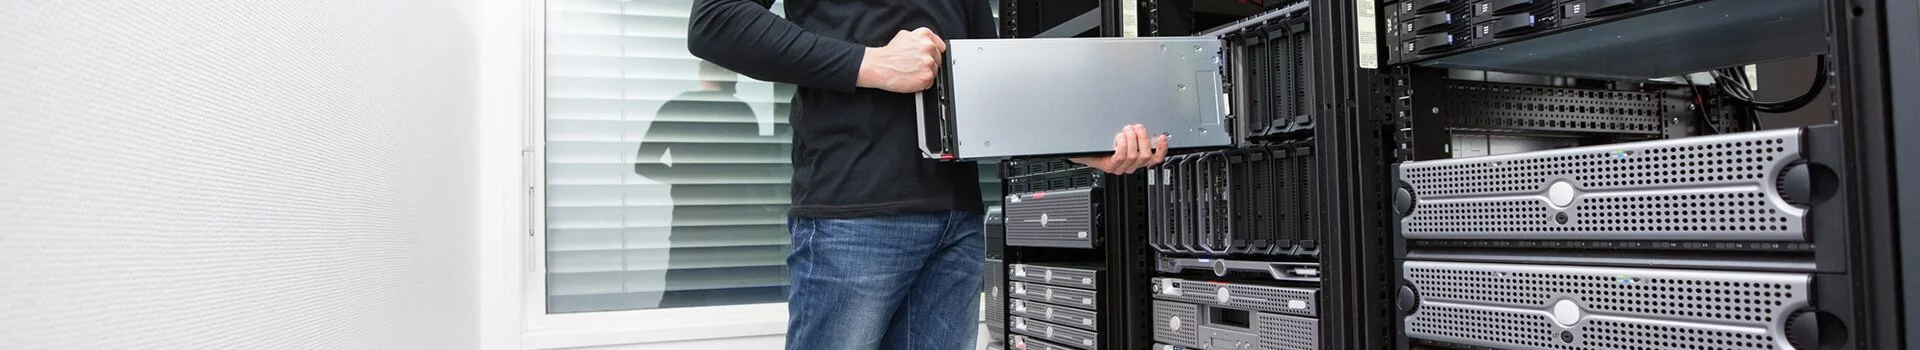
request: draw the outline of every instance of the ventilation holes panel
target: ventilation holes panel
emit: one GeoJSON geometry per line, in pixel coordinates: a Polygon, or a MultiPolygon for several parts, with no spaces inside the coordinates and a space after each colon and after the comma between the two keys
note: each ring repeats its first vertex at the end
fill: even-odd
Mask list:
{"type": "Polygon", "coordinates": [[[1275,350],[1318,350],[1319,330],[1317,320],[1308,318],[1265,313],[1256,314],[1260,328],[1261,343],[1264,349],[1275,350]]]}
{"type": "Polygon", "coordinates": [[[1413,187],[1417,197],[1426,198],[1534,193],[1541,192],[1555,179],[1567,179],[1584,191],[1727,185],[1763,185],[1771,188],[1770,174],[1786,163],[1799,158],[1798,129],[1779,130],[1594,146],[1481,157],[1401,163],[1402,180],[1413,187]]]}
{"type": "Polygon", "coordinates": [[[1586,312],[1625,319],[1748,327],[1752,329],[1777,329],[1783,327],[1787,317],[1807,304],[1811,298],[1810,277],[1803,274],[1691,270],[1649,269],[1410,261],[1403,264],[1403,277],[1417,291],[1422,303],[1471,305],[1548,313],[1561,300],[1573,302],[1586,312]]]}
{"type": "Polygon", "coordinates": [[[1406,321],[1405,330],[1410,338],[1489,346],[1522,346],[1535,349],[1577,349],[1560,341],[1551,321],[1546,316],[1526,313],[1476,309],[1441,305],[1423,305],[1406,321]]]}

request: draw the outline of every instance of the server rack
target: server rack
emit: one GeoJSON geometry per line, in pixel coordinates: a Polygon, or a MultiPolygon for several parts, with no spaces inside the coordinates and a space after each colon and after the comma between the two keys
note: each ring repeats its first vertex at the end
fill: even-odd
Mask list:
{"type": "Polygon", "coordinates": [[[1380,72],[1392,86],[1380,101],[1395,130],[1391,190],[1394,262],[1396,348],[1591,349],[1646,348],[1753,349],[1894,349],[1903,345],[1896,316],[1873,305],[1890,301],[1896,286],[1870,280],[1887,277],[1891,249],[1872,245],[1892,239],[1869,186],[1887,180],[1878,154],[1885,144],[1871,127],[1884,123],[1881,55],[1870,49],[1883,21],[1863,16],[1880,2],[1673,0],[1584,1],[1380,0],[1388,64],[1380,72]],[[1809,54],[1826,54],[1834,86],[1812,88],[1835,97],[1830,122],[1763,130],[1726,112],[1756,109],[1719,93],[1720,89],[1684,79],[1653,81],[1659,78],[1809,54]],[[1640,46],[1618,38],[1658,38],[1640,46]]]}
{"type": "MultiPolygon", "coordinates": [[[[1202,303],[1195,300],[1167,300],[1165,285],[1151,284],[1149,278],[1186,281],[1198,287],[1224,283],[1251,288],[1290,288],[1310,291],[1315,297],[1283,306],[1317,310],[1309,315],[1285,314],[1287,327],[1280,334],[1267,323],[1206,320],[1213,329],[1249,337],[1225,337],[1253,348],[1365,348],[1385,328],[1385,314],[1346,313],[1390,300],[1383,283],[1368,282],[1384,273],[1384,227],[1372,223],[1386,209],[1380,201],[1331,200],[1362,191],[1379,191],[1354,180],[1375,181],[1384,173],[1386,144],[1378,122],[1356,122],[1378,116],[1361,97],[1374,88],[1371,67],[1358,62],[1355,3],[1311,1],[1252,1],[1252,7],[1188,0],[1080,2],[1001,1],[1002,33],[1010,37],[1205,35],[1221,37],[1229,49],[1227,80],[1235,146],[1173,157],[1159,167],[1131,176],[1098,175],[1094,214],[1101,215],[1086,242],[1052,246],[1015,240],[1019,214],[1009,206],[1007,262],[1046,266],[1094,263],[1109,283],[1096,288],[1096,298],[1106,301],[1095,311],[1097,348],[1131,349],[1153,346],[1203,346],[1208,344],[1169,344],[1154,338],[1160,306],[1185,305],[1202,314],[1265,320],[1273,310],[1202,303]],[[1334,267],[1324,263],[1345,260],[1366,261],[1366,266],[1334,267]],[[1355,167],[1358,158],[1375,163],[1370,167],[1355,167]]],[[[1016,159],[1003,163],[1002,173],[1009,197],[1027,203],[1045,187],[1041,200],[1058,197],[1059,182],[1090,178],[1077,175],[1045,177],[1074,167],[1056,159],[1016,159]]],[[[1081,348],[1072,338],[1051,339],[1009,331],[1006,344],[1081,348]]],[[[1062,326],[1059,319],[1020,317],[1018,323],[1033,326],[1062,326]]],[[[1023,288],[1072,288],[1028,281],[1023,288]]]]}
{"type": "MultiPolygon", "coordinates": [[[[1866,1],[1819,3],[1819,26],[1810,31],[1799,17],[1743,32],[1727,20],[1681,21],[1666,33],[1704,32],[1721,39],[1771,32],[1802,39],[1824,32],[1818,44],[1795,44],[1681,57],[1671,50],[1607,42],[1586,47],[1583,60],[1516,60],[1499,52],[1549,51],[1552,38],[1569,38],[1606,27],[1637,27],[1710,12],[1803,13],[1811,1],[1741,9],[1731,0],[1535,1],[1473,0],[1312,1],[1299,26],[1270,26],[1229,46],[1268,46],[1230,55],[1236,147],[1178,156],[1143,176],[1103,176],[1118,194],[1103,201],[1113,235],[1080,259],[1128,269],[1110,276],[1131,286],[1101,298],[1125,310],[1099,322],[1137,335],[1108,337],[1102,349],[1177,346],[1155,336],[1175,314],[1198,318],[1200,304],[1161,300],[1148,278],[1237,283],[1263,279],[1294,288],[1312,283],[1294,268],[1317,267],[1318,349],[1481,348],[1590,348],[1624,344],[1703,345],[1655,337],[1684,333],[1713,346],[1768,345],[1762,333],[1830,348],[1901,348],[1900,308],[1863,305],[1900,305],[1901,285],[1895,241],[1892,226],[1893,198],[1858,195],[1860,190],[1892,187],[1891,109],[1914,103],[1888,99],[1892,77],[1912,68],[1888,62],[1886,52],[1904,48],[1888,39],[1888,29],[1912,27],[1902,4],[1866,1]],[[1618,214],[1635,206],[1696,204],[1695,212],[1765,210],[1730,197],[1695,197],[1672,179],[1617,179],[1605,181],[1668,181],[1675,186],[1643,188],[1643,192],[1676,191],[1663,201],[1593,203],[1594,209],[1553,209],[1532,228],[1557,228],[1479,233],[1446,232],[1437,221],[1412,218],[1435,204],[1456,205],[1476,199],[1471,193],[1428,196],[1411,189],[1404,170],[1485,161],[1517,162],[1587,153],[1607,161],[1651,150],[1718,146],[1713,152],[1747,152],[1796,161],[1701,176],[1746,177],[1769,205],[1806,206],[1795,215],[1692,215],[1717,220],[1761,221],[1773,220],[1772,231],[1735,238],[1710,232],[1637,234],[1616,229],[1574,238],[1521,239],[1531,235],[1568,233],[1592,219],[1618,226],[1638,220],[1686,220],[1618,214]],[[1648,78],[1823,51],[1831,61],[1834,125],[1740,133],[1754,128],[1729,98],[1707,84],[1648,78]],[[1224,183],[1230,194],[1279,192],[1284,181],[1251,164],[1292,157],[1293,151],[1258,146],[1279,143],[1311,146],[1317,190],[1301,216],[1314,215],[1317,254],[1277,254],[1316,262],[1251,260],[1285,238],[1250,229],[1288,220],[1283,204],[1260,197],[1199,195],[1224,183]],[[1521,309],[1541,318],[1481,328],[1525,325],[1564,330],[1562,317],[1597,324],[1590,329],[1534,335],[1442,334],[1447,317],[1418,319],[1422,307],[1466,313],[1521,309]],[[1575,286],[1590,280],[1655,288],[1679,288],[1753,297],[1729,302],[1687,304],[1700,309],[1673,308],[1672,293],[1620,298],[1617,289],[1575,286]],[[1314,50],[1300,66],[1255,70],[1289,54],[1271,43],[1303,35],[1314,50]],[[1516,288],[1562,288],[1541,298],[1514,296],[1516,288]],[[1798,144],[1798,151],[1758,149],[1775,139],[1798,144]],[[1246,80],[1294,77],[1304,88],[1246,80]],[[1312,94],[1309,98],[1271,99],[1277,90],[1312,94]],[[1786,305],[1818,305],[1822,312],[1792,313],[1786,305]],[[1425,50],[1439,35],[1452,35],[1444,49],[1425,50]],[[1452,288],[1451,297],[1434,297],[1418,290],[1452,288]],[[1518,14],[1536,17],[1524,28],[1512,30],[1518,14]],[[1489,341],[1475,337],[1538,339],[1533,343],[1489,341]],[[1409,311],[1428,328],[1409,332],[1409,311]],[[1686,328],[1687,322],[1720,324],[1715,329],[1686,328]],[[1844,226],[1834,235],[1818,226],[1844,226]],[[1655,240],[1660,234],[1690,239],[1655,240]],[[1577,4],[1580,16],[1563,15],[1577,4]]],[[[1100,2],[1089,10],[1101,23],[1079,32],[1109,36],[1148,35],[1157,20],[1193,28],[1206,21],[1192,1],[1135,1],[1133,29],[1112,28],[1127,12],[1121,2],[1100,2]]],[[[1003,1],[1004,32],[1017,36],[1042,34],[1010,12],[1037,7],[1037,1],[1003,1]]],[[[1606,198],[1585,183],[1536,182],[1542,197],[1570,186],[1577,201],[1606,198]]],[[[1512,207],[1459,208],[1446,215],[1517,215],[1512,207]]]]}

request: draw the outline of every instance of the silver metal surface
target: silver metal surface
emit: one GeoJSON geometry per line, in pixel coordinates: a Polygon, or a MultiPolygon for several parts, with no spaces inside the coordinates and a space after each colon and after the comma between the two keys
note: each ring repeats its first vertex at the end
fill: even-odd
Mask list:
{"type": "Polygon", "coordinates": [[[1159,271],[1169,273],[1178,273],[1193,270],[1209,271],[1218,276],[1224,277],[1233,272],[1264,274],[1275,280],[1315,282],[1320,280],[1318,263],[1274,262],[1216,259],[1184,258],[1170,258],[1162,257],[1158,266],[1159,271]]]}
{"type": "Polygon", "coordinates": [[[956,157],[968,159],[1112,152],[1114,134],[1131,124],[1143,124],[1151,134],[1170,134],[1170,148],[1216,147],[1232,143],[1224,124],[1226,112],[1221,103],[1220,40],[1208,37],[1156,37],[1148,38],[972,39],[952,40],[949,44],[949,92],[958,147],[956,157]]]}
{"type": "Polygon", "coordinates": [[[1401,233],[1409,239],[1556,239],[1806,241],[1806,209],[1787,202],[1778,189],[1780,171],[1801,158],[1800,128],[1607,145],[1445,160],[1400,163],[1400,180],[1412,190],[1414,203],[1411,213],[1402,219],[1401,233]]]}
{"type": "Polygon", "coordinates": [[[1012,349],[1019,350],[1076,350],[1076,348],[1060,345],[1041,340],[1036,339],[1023,335],[1016,335],[1009,338],[1009,344],[1014,344],[1012,349]]]}
{"type": "Polygon", "coordinates": [[[1045,302],[1058,305],[1062,305],[1092,310],[1097,309],[1098,295],[1096,291],[1022,282],[1010,282],[1008,294],[1014,298],[1045,302]]]}
{"type": "Polygon", "coordinates": [[[1173,278],[1153,278],[1154,298],[1164,300],[1176,301],[1254,311],[1270,312],[1298,316],[1317,317],[1317,289],[1311,289],[1267,286],[1239,283],[1204,281],[1192,281],[1173,278]]]}
{"type": "Polygon", "coordinates": [[[1098,271],[1078,268],[1054,266],[1023,264],[1014,264],[1009,269],[1012,280],[1019,281],[1040,283],[1077,288],[1092,289],[1097,288],[1097,282],[1098,271]]]}
{"type": "Polygon", "coordinates": [[[1161,300],[1153,300],[1152,304],[1154,317],[1150,325],[1153,331],[1155,341],[1168,344],[1175,344],[1181,346],[1194,346],[1198,344],[1199,337],[1197,333],[1201,315],[1200,306],[1195,304],[1161,300]]]}
{"type": "Polygon", "coordinates": [[[1035,320],[1051,322],[1056,324],[1065,325],[1091,330],[1097,330],[1098,312],[1082,309],[1055,305],[1033,301],[1014,299],[1008,305],[1009,314],[1035,320]]]}
{"type": "Polygon", "coordinates": [[[1576,146],[1578,140],[1567,138],[1544,138],[1478,134],[1471,134],[1455,132],[1452,136],[1451,153],[1453,159],[1529,152],[1571,147],[1576,146]]]}
{"type": "Polygon", "coordinates": [[[1786,323],[1796,311],[1809,306],[1811,277],[1806,274],[1681,270],[1411,261],[1404,263],[1403,276],[1419,295],[1415,310],[1402,325],[1411,338],[1498,348],[1602,349],[1793,349],[1785,335],[1786,323]]]}
{"type": "MultiPolygon", "coordinates": [[[[1015,316],[1010,318],[1010,330],[1016,333],[1028,335],[1038,339],[1058,344],[1063,344],[1089,350],[1097,349],[1097,332],[1077,328],[1058,325],[1052,323],[1015,316]]],[[[1016,349],[1021,349],[1020,345],[1017,341],[1014,345],[1016,349]]],[[[1032,341],[1028,339],[1027,344],[1032,345],[1032,341]]]]}
{"type": "Polygon", "coordinates": [[[1092,189],[1061,190],[1008,195],[1005,200],[1006,245],[1027,247],[1093,248],[1094,235],[1101,233],[1094,229],[1092,189]]]}
{"type": "Polygon", "coordinates": [[[1154,317],[1151,326],[1155,342],[1181,347],[1203,349],[1313,350],[1318,350],[1318,323],[1316,319],[1265,312],[1242,310],[1231,310],[1189,303],[1155,299],[1152,304],[1154,317]],[[1244,324],[1234,324],[1231,319],[1238,319],[1244,324]],[[1227,313],[1241,313],[1236,317],[1225,315],[1227,313]]]}
{"type": "Polygon", "coordinates": [[[1524,261],[1541,264],[1568,264],[1572,265],[1593,264],[1631,266],[1657,266],[1662,268],[1724,270],[1743,271],[1814,272],[1818,270],[1816,263],[1798,256],[1785,254],[1769,254],[1749,257],[1701,256],[1664,256],[1656,258],[1626,254],[1618,256],[1596,256],[1588,254],[1575,255],[1548,253],[1519,253],[1515,252],[1481,253],[1450,251],[1408,251],[1405,258],[1411,260],[1438,260],[1480,262],[1501,262],[1524,261]]]}
{"type": "Polygon", "coordinates": [[[985,287],[986,318],[984,322],[988,327],[991,339],[1002,339],[1005,333],[1004,324],[1007,313],[1008,300],[1005,288],[1005,264],[1003,260],[987,259],[986,264],[987,273],[985,287]]]}

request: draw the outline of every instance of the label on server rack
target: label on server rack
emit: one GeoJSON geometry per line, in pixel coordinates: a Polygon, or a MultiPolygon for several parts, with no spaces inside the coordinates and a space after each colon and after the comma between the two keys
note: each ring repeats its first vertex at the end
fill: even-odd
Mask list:
{"type": "Polygon", "coordinates": [[[1379,36],[1375,21],[1376,11],[1375,0],[1355,0],[1356,7],[1357,45],[1357,56],[1358,66],[1363,69],[1378,69],[1378,50],[1379,36]]]}

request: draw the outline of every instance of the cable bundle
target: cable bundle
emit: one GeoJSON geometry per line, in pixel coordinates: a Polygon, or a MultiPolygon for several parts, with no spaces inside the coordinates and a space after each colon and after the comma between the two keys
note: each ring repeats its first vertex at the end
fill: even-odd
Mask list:
{"type": "Polygon", "coordinates": [[[1812,102],[1826,86],[1827,66],[1825,55],[1817,55],[1816,60],[1816,75],[1813,83],[1805,93],[1792,99],[1776,102],[1756,101],[1752,95],[1753,90],[1748,84],[1749,78],[1744,69],[1738,67],[1718,69],[1711,72],[1721,92],[1736,104],[1747,106],[1757,112],[1776,113],[1783,113],[1796,110],[1812,102]]]}

